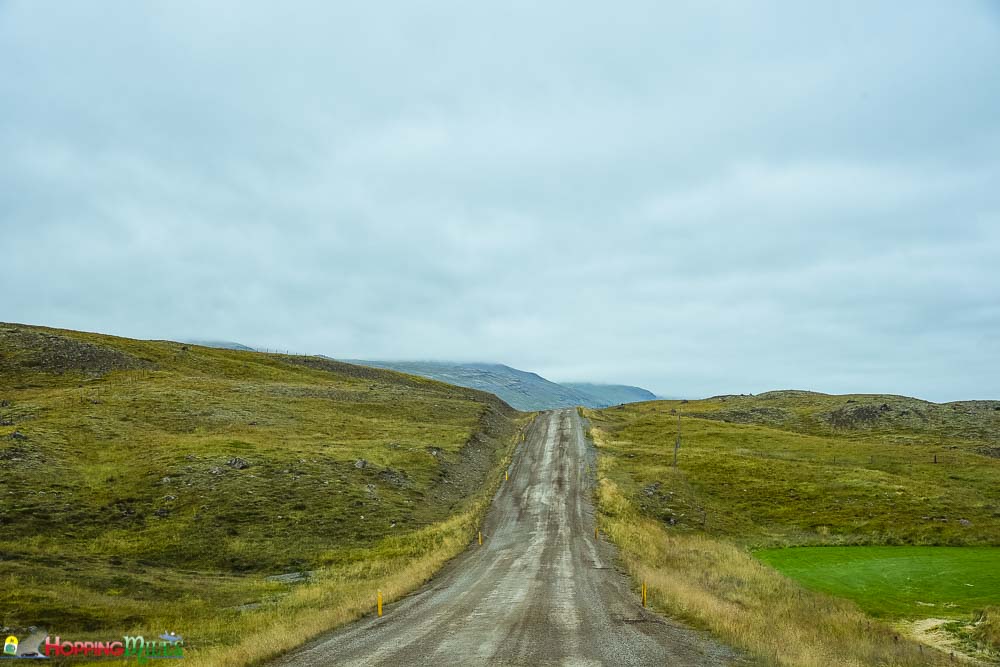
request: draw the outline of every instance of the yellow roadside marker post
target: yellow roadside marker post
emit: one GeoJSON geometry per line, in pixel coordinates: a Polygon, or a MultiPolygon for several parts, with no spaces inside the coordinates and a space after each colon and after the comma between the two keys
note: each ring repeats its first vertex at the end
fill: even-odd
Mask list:
{"type": "Polygon", "coordinates": [[[505,471],[505,481],[509,481],[509,471],[505,471]]]}
{"type": "Polygon", "coordinates": [[[482,534],[480,530],[478,533],[478,542],[481,547],[482,544],[482,534]]]}
{"type": "Polygon", "coordinates": [[[377,613],[378,617],[383,617],[383,597],[380,589],[377,593],[377,613]]]}
{"type": "Polygon", "coordinates": [[[646,584],[643,580],[642,585],[641,595],[642,601],[642,606],[646,608],[647,598],[647,589],[646,584]]]}

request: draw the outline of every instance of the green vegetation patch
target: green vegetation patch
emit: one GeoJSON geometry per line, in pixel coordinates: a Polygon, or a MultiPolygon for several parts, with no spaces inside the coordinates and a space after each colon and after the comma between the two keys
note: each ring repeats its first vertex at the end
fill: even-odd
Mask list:
{"type": "Polygon", "coordinates": [[[996,652],[997,604],[1000,594],[1000,401],[973,401],[938,404],[894,395],[831,395],[782,390],[754,396],[720,396],[698,401],[657,401],[583,412],[599,450],[604,489],[614,489],[615,503],[600,506],[610,533],[625,553],[636,577],[649,578],[655,601],[660,596],[669,612],[696,620],[771,663],[787,665],[868,664],[933,664],[936,659],[896,636],[897,626],[918,619],[949,619],[943,627],[976,654],[996,652]],[[892,626],[865,618],[849,600],[865,611],[892,620],[892,626]],[[690,547],[701,570],[676,559],[690,547]],[[636,526],[650,535],[651,544],[636,544],[636,526]],[[672,458],[679,425],[681,442],[676,467],[672,458]],[[639,516],[618,516],[617,505],[630,508],[639,516]],[[617,537],[611,528],[621,519],[617,537]]]}
{"type": "Polygon", "coordinates": [[[14,629],[37,625],[66,636],[177,629],[198,649],[241,643],[260,614],[290,619],[323,608],[328,616],[315,615],[309,634],[354,617],[387,575],[414,571],[394,584],[400,593],[413,588],[464,545],[523,418],[492,395],[386,370],[366,368],[325,359],[208,348],[163,341],[140,341],[101,335],[0,323],[0,624],[14,629]],[[294,601],[308,589],[317,599],[294,601]]]}
{"type": "Polygon", "coordinates": [[[1000,547],[856,547],[806,547],[760,550],[754,556],[810,589],[853,600],[864,610],[876,616],[911,618],[964,616],[990,605],[1000,604],[1000,547]]]}
{"type": "Polygon", "coordinates": [[[894,396],[831,396],[802,392],[774,392],[754,397],[733,396],[694,401],[657,401],[587,412],[594,428],[606,434],[603,454],[621,459],[613,478],[639,509],[677,530],[694,530],[724,536],[755,548],[814,545],[864,545],[991,546],[1000,544],[1000,460],[990,454],[1000,431],[1000,402],[971,402],[940,405],[894,396]],[[672,465],[679,417],[681,440],[677,468],[672,465]]]}

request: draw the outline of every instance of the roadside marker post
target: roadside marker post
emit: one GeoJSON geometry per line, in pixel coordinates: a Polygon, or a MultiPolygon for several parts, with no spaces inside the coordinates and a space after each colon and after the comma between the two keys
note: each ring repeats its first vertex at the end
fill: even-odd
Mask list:
{"type": "Polygon", "coordinates": [[[645,581],[643,581],[642,586],[641,593],[642,605],[645,609],[647,600],[647,589],[645,581]]]}
{"type": "Polygon", "coordinates": [[[378,617],[383,617],[383,598],[381,590],[377,590],[377,613],[378,617]]]}
{"type": "Polygon", "coordinates": [[[509,481],[509,471],[505,471],[505,481],[509,481]]]}
{"type": "Polygon", "coordinates": [[[482,534],[480,530],[478,533],[478,542],[480,546],[481,546],[483,542],[482,539],[482,534]]]}

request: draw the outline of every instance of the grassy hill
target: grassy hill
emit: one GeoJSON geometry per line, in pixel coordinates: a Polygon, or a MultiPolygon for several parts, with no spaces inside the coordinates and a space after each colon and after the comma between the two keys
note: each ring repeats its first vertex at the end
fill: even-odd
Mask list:
{"type": "Polygon", "coordinates": [[[649,583],[653,604],[706,626],[769,663],[788,665],[865,664],[919,665],[945,663],[944,658],[898,636],[899,629],[870,620],[854,604],[823,593],[838,592],[875,614],[953,616],[988,599],[1000,561],[999,549],[929,551],[942,545],[992,547],[1000,544],[1000,411],[999,401],[974,401],[939,404],[899,396],[879,395],[832,396],[801,391],[781,391],[752,396],[720,396],[698,401],[658,401],[585,412],[600,453],[599,504],[602,528],[621,546],[626,564],[635,576],[649,583]],[[848,552],[813,550],[830,558],[811,558],[807,550],[767,551],[762,557],[773,564],[786,563],[788,573],[811,587],[807,590],[757,561],[751,554],[762,547],[867,545],[848,552]],[[681,438],[677,467],[672,466],[679,419],[681,438]],[[910,551],[888,552],[877,550],[884,545],[906,545],[910,551]],[[914,554],[927,547],[927,562],[914,554]],[[881,576],[886,568],[896,568],[895,576],[881,576]],[[841,569],[832,573],[820,560],[841,569]]]}
{"type": "Polygon", "coordinates": [[[376,586],[393,596],[410,589],[467,544],[524,419],[492,395],[390,371],[354,366],[321,358],[274,355],[114,337],[0,323],[0,576],[4,581],[0,622],[13,629],[40,624],[64,637],[135,632],[157,635],[166,627],[181,633],[205,662],[253,660],[360,614],[371,606],[376,586]],[[271,638],[250,636],[266,627],[271,638]]]}
{"type": "Polygon", "coordinates": [[[702,528],[760,546],[821,543],[910,544],[1000,544],[1000,417],[1000,400],[936,404],[905,397],[876,395],[836,396],[783,390],[755,396],[722,396],[700,401],[660,401],[607,409],[595,417],[595,424],[607,432],[609,456],[630,456],[628,470],[617,481],[632,491],[642,508],[680,528],[702,528]],[[678,471],[670,469],[679,414],[683,424],[678,471]]]}
{"type": "Polygon", "coordinates": [[[572,384],[561,384],[550,381],[534,373],[523,371],[500,364],[404,361],[357,361],[351,362],[368,366],[391,369],[493,393],[518,410],[532,411],[581,406],[590,407],[604,407],[637,400],[648,400],[655,396],[643,389],[618,385],[572,384]]]}

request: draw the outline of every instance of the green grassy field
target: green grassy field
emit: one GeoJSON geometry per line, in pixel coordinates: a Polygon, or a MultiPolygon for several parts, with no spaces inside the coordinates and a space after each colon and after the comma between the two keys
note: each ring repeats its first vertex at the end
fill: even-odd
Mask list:
{"type": "Polygon", "coordinates": [[[1000,603],[1000,548],[990,547],[804,547],[798,548],[763,550],[755,553],[756,557],[811,589],[850,599],[872,615],[887,617],[967,616],[988,606],[1000,603]]]}
{"type": "Polygon", "coordinates": [[[397,595],[418,584],[468,542],[524,418],[490,395],[389,371],[358,367],[322,359],[205,348],[168,342],[150,342],[0,323],[0,623],[15,629],[38,624],[65,636],[119,635],[127,631],[158,634],[168,627],[184,635],[194,651],[233,663],[256,659],[369,609],[377,586],[397,595]],[[264,648],[232,650],[223,659],[221,649],[255,641],[264,648]],[[275,575],[305,573],[283,581],[275,575]]]}
{"type": "Polygon", "coordinates": [[[894,396],[830,396],[801,392],[774,392],[754,397],[725,397],[692,402],[660,401],[607,409],[596,414],[594,423],[608,433],[607,453],[627,461],[615,479],[646,512],[680,529],[704,530],[755,547],[820,544],[1000,545],[1000,465],[996,439],[1000,429],[1000,402],[975,402],[941,405],[894,396]],[[682,441],[677,469],[670,467],[679,414],[681,418],[682,441]]]}
{"type": "MultiPolygon", "coordinates": [[[[953,617],[997,603],[1000,587],[988,570],[967,581],[975,560],[995,568],[1000,537],[1000,401],[976,401],[940,405],[898,396],[838,396],[786,391],[753,396],[722,396],[700,401],[658,401],[584,412],[600,452],[603,491],[599,496],[602,523],[622,549],[627,565],[635,576],[650,579],[654,597],[666,611],[707,627],[768,662],[791,665],[856,664],[928,664],[929,657],[896,636],[891,628],[871,622],[827,594],[852,599],[846,587],[860,581],[866,568],[872,588],[857,599],[871,613],[953,617]],[[899,583],[905,572],[877,575],[880,566],[869,558],[883,547],[899,548],[898,555],[919,553],[922,546],[981,547],[954,550],[951,567],[964,574],[934,578],[933,548],[925,561],[901,559],[912,574],[925,573],[926,587],[903,589],[875,604],[880,592],[899,583]],[[854,553],[855,576],[828,560],[838,553],[854,553]],[[794,582],[751,557],[755,550],[793,578],[794,582]],[[672,464],[679,417],[681,438],[677,467],[672,464]],[[778,560],[797,558],[802,562],[786,570],[778,560]],[[820,585],[821,577],[840,578],[840,584],[820,585]]],[[[969,631],[982,638],[995,635],[995,610],[990,620],[969,631]]]]}

